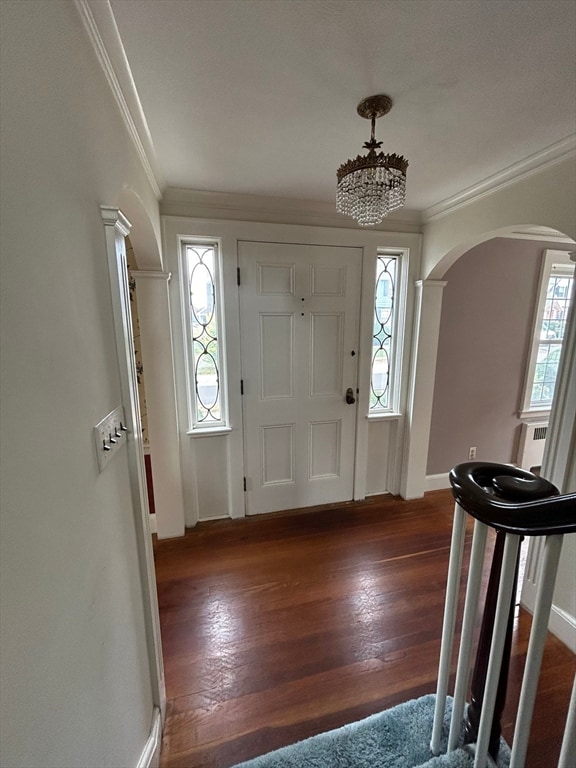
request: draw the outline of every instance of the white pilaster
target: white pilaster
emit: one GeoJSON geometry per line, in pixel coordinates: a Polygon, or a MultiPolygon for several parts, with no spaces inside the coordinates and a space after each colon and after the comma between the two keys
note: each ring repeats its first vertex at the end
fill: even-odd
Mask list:
{"type": "Polygon", "coordinates": [[[447,283],[443,281],[424,280],[416,282],[416,297],[414,331],[406,425],[406,431],[401,486],[401,496],[406,499],[422,497],[426,488],[426,473],[435,376],[443,290],[447,283]]]}
{"type": "Polygon", "coordinates": [[[184,504],[175,391],[174,361],[171,337],[171,321],[168,288],[170,273],[135,271],[133,275],[137,284],[137,293],[146,393],[149,439],[158,538],[169,538],[183,535],[185,530],[184,504]]]}
{"type": "Polygon", "coordinates": [[[140,414],[129,293],[125,243],[125,237],[130,234],[131,224],[117,207],[100,205],[101,215],[104,226],[117,351],[122,397],[128,428],[126,449],[137,540],[149,661],[153,690],[153,700],[164,719],[166,704],[166,697],[154,561],[149,525],[150,518],[146,485],[144,457],[140,424],[140,414]]]}

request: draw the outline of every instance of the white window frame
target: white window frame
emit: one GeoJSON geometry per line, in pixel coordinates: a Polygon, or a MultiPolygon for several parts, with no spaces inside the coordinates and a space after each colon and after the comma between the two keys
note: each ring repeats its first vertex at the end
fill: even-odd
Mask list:
{"type": "Polygon", "coordinates": [[[374,287],[372,305],[371,341],[373,337],[373,319],[376,299],[378,267],[380,257],[396,259],[396,283],[394,289],[394,300],[392,326],[392,337],[390,361],[389,389],[388,408],[370,408],[370,397],[372,389],[372,356],[370,360],[368,407],[367,418],[371,421],[400,416],[400,403],[402,368],[402,352],[404,345],[404,334],[408,259],[408,250],[401,248],[378,248],[376,261],[374,267],[374,287]]]}
{"type": "Polygon", "coordinates": [[[180,237],[179,242],[179,259],[183,329],[187,402],[188,416],[188,435],[196,436],[209,435],[230,431],[228,401],[228,382],[226,362],[227,358],[226,351],[223,287],[222,238],[212,237],[180,237]],[[220,400],[220,420],[200,421],[197,416],[197,399],[194,370],[195,365],[192,316],[189,298],[189,272],[186,251],[187,246],[213,247],[215,258],[214,290],[215,304],[214,314],[216,319],[218,346],[218,358],[217,362],[220,400]]]}
{"type": "Polygon", "coordinates": [[[543,255],[538,292],[538,298],[534,315],[530,353],[526,370],[521,407],[518,417],[524,420],[539,420],[549,416],[551,406],[544,408],[536,408],[531,406],[531,398],[540,340],[540,334],[545,308],[547,290],[550,277],[555,273],[567,276],[574,276],[574,263],[570,257],[570,252],[550,249],[546,249],[543,255]]]}

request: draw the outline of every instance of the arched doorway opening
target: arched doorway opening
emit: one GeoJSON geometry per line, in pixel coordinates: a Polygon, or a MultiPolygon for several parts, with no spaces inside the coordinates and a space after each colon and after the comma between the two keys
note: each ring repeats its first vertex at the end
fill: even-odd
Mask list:
{"type": "MultiPolygon", "coordinates": [[[[523,392],[528,383],[530,351],[535,330],[535,312],[546,253],[574,253],[575,241],[560,232],[541,227],[512,226],[492,231],[454,248],[429,272],[432,279],[445,281],[439,327],[426,473],[439,486],[453,464],[472,459],[522,465],[522,433],[530,423],[530,416],[523,412],[523,392]]],[[[576,459],[574,455],[574,404],[576,384],[574,341],[576,319],[573,311],[563,313],[566,329],[554,400],[546,418],[546,448],[541,459],[542,473],[564,492],[573,491],[576,459]]],[[[549,628],[575,651],[576,603],[573,586],[576,575],[576,537],[566,536],[549,628]]],[[[542,547],[538,540],[531,540],[527,552],[521,604],[529,610],[534,608],[542,547]]]]}

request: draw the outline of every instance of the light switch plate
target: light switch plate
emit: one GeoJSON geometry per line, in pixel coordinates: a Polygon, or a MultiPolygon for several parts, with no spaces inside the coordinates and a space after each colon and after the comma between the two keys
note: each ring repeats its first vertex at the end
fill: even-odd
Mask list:
{"type": "Polygon", "coordinates": [[[112,459],[122,448],[126,441],[127,430],[123,407],[119,406],[108,414],[99,424],[94,427],[94,436],[100,473],[102,472],[112,459]]]}

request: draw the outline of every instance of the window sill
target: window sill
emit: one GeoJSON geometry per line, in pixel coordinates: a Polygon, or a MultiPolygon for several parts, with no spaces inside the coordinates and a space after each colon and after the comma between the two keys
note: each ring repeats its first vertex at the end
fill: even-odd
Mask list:
{"type": "Polygon", "coordinates": [[[395,420],[402,418],[403,414],[396,412],[385,412],[387,413],[369,414],[365,417],[369,422],[395,420]]]}
{"type": "Polygon", "coordinates": [[[212,437],[230,433],[232,430],[232,428],[228,426],[223,426],[221,427],[208,428],[200,429],[188,430],[187,435],[192,438],[212,437]]]}
{"type": "Polygon", "coordinates": [[[522,411],[518,413],[518,418],[522,420],[527,422],[531,422],[548,421],[550,416],[550,408],[547,409],[529,410],[522,411]]]}

